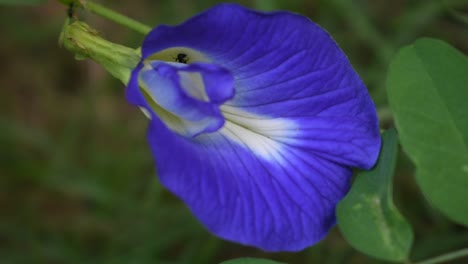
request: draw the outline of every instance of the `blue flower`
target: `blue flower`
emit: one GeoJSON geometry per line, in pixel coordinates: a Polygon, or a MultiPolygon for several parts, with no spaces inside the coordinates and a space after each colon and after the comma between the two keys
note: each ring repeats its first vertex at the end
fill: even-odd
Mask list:
{"type": "Polygon", "coordinates": [[[127,90],[128,101],[144,109],[150,118],[148,137],[161,183],[186,203],[195,216],[212,232],[221,238],[270,251],[297,251],[320,241],[336,223],[334,208],[348,191],[353,167],[368,169],[374,166],[381,144],[375,108],[361,80],[352,68],[345,55],[325,31],[305,17],[287,12],[266,13],[254,11],[232,4],[220,4],[176,26],[158,26],[148,34],[142,45],[142,60],[132,73],[127,90]]]}

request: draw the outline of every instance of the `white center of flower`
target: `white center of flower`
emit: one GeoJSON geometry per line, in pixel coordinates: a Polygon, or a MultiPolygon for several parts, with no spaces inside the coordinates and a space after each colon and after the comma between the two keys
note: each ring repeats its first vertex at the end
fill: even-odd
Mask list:
{"type": "Polygon", "coordinates": [[[268,160],[274,160],[278,162],[283,162],[283,157],[279,155],[284,145],[279,142],[282,137],[291,137],[294,132],[297,128],[296,124],[288,119],[280,118],[271,119],[246,112],[234,107],[225,105],[221,106],[221,110],[226,120],[224,127],[219,131],[234,141],[247,147],[258,155],[268,160]]]}

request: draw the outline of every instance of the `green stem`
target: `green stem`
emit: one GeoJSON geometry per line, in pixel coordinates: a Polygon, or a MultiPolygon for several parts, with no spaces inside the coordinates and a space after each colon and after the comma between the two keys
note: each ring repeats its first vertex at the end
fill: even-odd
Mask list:
{"type": "Polygon", "coordinates": [[[130,18],[114,11],[103,6],[99,4],[89,1],[82,1],[82,6],[86,9],[98,15],[108,19],[119,24],[135,31],[144,35],[148,34],[151,30],[151,27],[148,26],[130,18]]]}
{"type": "Polygon", "coordinates": [[[468,256],[468,248],[467,248],[452,252],[436,257],[430,259],[415,263],[416,264],[433,264],[446,262],[452,260],[466,256],[468,256]]]}
{"type": "Polygon", "coordinates": [[[81,6],[85,9],[95,14],[110,20],[121,25],[133,30],[144,35],[148,34],[151,30],[151,27],[132,19],[117,12],[94,2],[86,0],[57,0],[65,5],[69,6],[73,4],[75,7],[81,6]]]}

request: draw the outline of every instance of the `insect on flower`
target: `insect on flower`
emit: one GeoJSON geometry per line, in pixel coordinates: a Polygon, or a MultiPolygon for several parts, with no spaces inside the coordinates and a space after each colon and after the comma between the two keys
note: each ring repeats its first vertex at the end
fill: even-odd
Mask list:
{"type": "Polygon", "coordinates": [[[186,54],[182,53],[178,53],[176,57],[174,58],[176,62],[180,62],[181,63],[187,64],[189,59],[188,58],[186,54]]]}
{"type": "Polygon", "coordinates": [[[370,169],[376,161],[381,144],[376,111],[364,85],[341,50],[325,31],[305,17],[287,12],[258,12],[233,4],[220,4],[176,26],[158,26],[147,35],[142,45],[142,59],[132,73],[126,93],[129,102],[146,110],[150,117],[148,137],[160,182],[183,201],[208,230],[222,238],[269,251],[297,251],[320,241],[335,224],[335,207],[348,191],[353,168],[370,169]]]}

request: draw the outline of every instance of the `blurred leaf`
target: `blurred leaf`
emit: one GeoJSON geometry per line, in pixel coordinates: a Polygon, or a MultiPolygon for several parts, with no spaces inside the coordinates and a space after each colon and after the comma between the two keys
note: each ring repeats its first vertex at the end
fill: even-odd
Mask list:
{"type": "Polygon", "coordinates": [[[452,17],[456,19],[462,23],[465,23],[463,24],[468,25],[468,15],[464,14],[464,13],[451,9],[449,9],[449,13],[450,13],[452,17]]]}
{"type": "Polygon", "coordinates": [[[461,11],[456,10],[456,8],[462,8],[467,6],[468,4],[468,0],[440,0],[441,4],[452,17],[460,22],[466,24],[464,25],[468,25],[468,15],[466,14],[461,11]]]}
{"type": "Polygon", "coordinates": [[[280,264],[282,263],[266,259],[252,258],[237,258],[239,259],[234,259],[226,261],[221,262],[220,264],[280,264]]]}
{"type": "Polygon", "coordinates": [[[278,2],[274,0],[256,0],[255,2],[254,0],[255,6],[256,8],[260,10],[267,11],[271,11],[279,9],[278,6],[278,2]]]}
{"type": "Polygon", "coordinates": [[[0,0],[0,5],[4,4],[7,5],[38,5],[47,1],[45,0],[0,0]]]}
{"type": "Polygon", "coordinates": [[[337,208],[337,212],[338,224],[343,235],[350,244],[357,249],[369,255],[390,261],[401,261],[407,259],[413,239],[412,228],[399,212],[393,203],[392,192],[392,181],[397,157],[398,147],[398,139],[395,129],[389,129],[383,135],[383,145],[377,165],[370,171],[363,171],[358,174],[350,192],[339,204],[337,208]]]}
{"type": "Polygon", "coordinates": [[[396,125],[400,134],[402,147],[416,165],[416,178],[419,185],[427,199],[447,216],[457,222],[468,225],[468,203],[466,202],[468,186],[468,106],[467,102],[468,94],[468,59],[458,51],[442,41],[431,39],[422,39],[417,41],[412,45],[402,48],[393,61],[390,66],[387,82],[389,101],[395,116],[396,125]]]}

